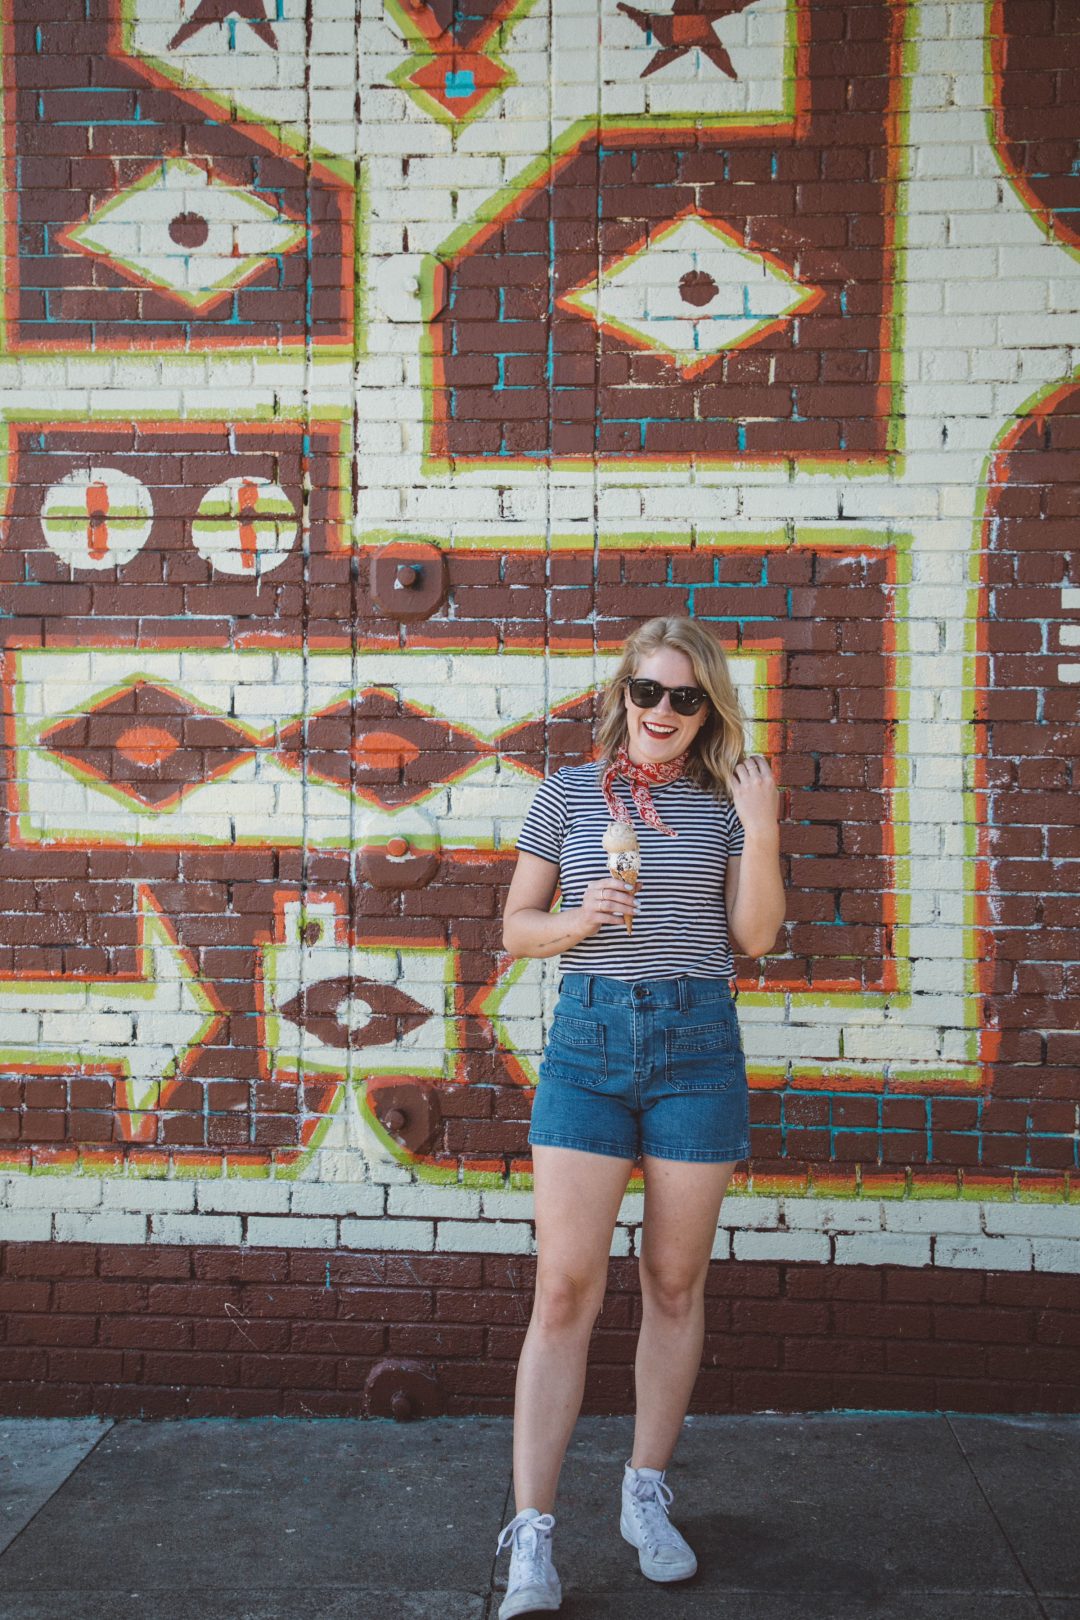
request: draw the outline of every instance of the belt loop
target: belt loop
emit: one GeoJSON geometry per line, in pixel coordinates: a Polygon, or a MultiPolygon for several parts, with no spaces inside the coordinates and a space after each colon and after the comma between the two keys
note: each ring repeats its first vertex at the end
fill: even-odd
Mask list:
{"type": "Polygon", "coordinates": [[[680,976],[676,981],[678,989],[678,1003],[680,1011],[686,1011],[689,1004],[689,987],[686,979],[680,976]]]}
{"type": "Polygon", "coordinates": [[[584,975],[584,989],[583,1004],[587,1007],[592,1005],[593,979],[592,975],[584,975]]]}

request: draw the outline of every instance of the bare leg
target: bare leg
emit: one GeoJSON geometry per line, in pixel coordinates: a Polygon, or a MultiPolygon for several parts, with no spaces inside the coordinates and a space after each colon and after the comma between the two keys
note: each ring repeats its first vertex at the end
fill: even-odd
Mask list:
{"type": "Polygon", "coordinates": [[[551,1513],[565,1451],[580,1409],[584,1388],[589,1337],[605,1291],[612,1233],[633,1161],[538,1144],[533,1151],[538,1264],[534,1305],[517,1372],[514,1427],[514,1479],[516,1511],[531,1507],[551,1513]]]}
{"type": "Polygon", "coordinates": [[[737,1161],[713,1164],[666,1160],[645,1156],[645,1203],[639,1271],[643,1303],[643,1318],[635,1361],[636,1413],[632,1466],[665,1469],[675,1447],[700,1365],[704,1333],[704,1284],[722,1200],[737,1161]]]}

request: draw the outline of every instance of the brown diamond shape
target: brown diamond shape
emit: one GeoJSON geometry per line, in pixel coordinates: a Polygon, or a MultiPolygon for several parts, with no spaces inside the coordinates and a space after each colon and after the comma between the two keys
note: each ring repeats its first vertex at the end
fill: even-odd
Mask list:
{"type": "Polygon", "coordinates": [[[280,1009],[282,1016],[306,1030],[326,1045],[354,1050],[369,1046],[394,1045],[406,1035],[436,1015],[431,1010],[394,986],[364,978],[345,975],[328,979],[304,987],[280,1009]],[[343,1005],[361,1003],[371,1012],[364,1022],[352,1022],[340,1016],[343,1005]]]}
{"type": "Polygon", "coordinates": [[[286,767],[298,771],[305,766],[311,775],[349,789],[363,799],[391,808],[428,795],[434,786],[449,780],[496,751],[491,745],[383,689],[372,688],[307,719],[298,720],[281,735],[277,756],[286,767]]]}
{"type": "Polygon", "coordinates": [[[207,713],[175,692],[138,680],[90,709],[56,724],[40,736],[40,744],[78,774],[116,789],[146,807],[159,809],[178,802],[186,793],[210,780],[231,772],[256,752],[249,733],[236,724],[207,713]]]}

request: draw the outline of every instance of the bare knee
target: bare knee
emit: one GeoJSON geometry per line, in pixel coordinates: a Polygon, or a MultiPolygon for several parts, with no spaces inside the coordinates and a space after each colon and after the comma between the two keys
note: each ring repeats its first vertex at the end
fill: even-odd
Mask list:
{"type": "Polygon", "coordinates": [[[690,1319],[700,1307],[703,1294],[704,1273],[690,1274],[676,1270],[652,1270],[643,1262],[638,1266],[644,1307],[671,1320],[682,1321],[690,1319]]]}
{"type": "Polygon", "coordinates": [[[580,1276],[563,1270],[547,1271],[540,1269],[537,1275],[532,1321],[544,1332],[590,1332],[603,1300],[604,1280],[580,1276]]]}

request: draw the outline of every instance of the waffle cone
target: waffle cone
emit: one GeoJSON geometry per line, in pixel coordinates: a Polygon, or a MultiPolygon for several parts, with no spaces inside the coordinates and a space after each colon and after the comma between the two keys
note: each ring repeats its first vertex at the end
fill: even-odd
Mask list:
{"type": "MultiPolygon", "coordinates": [[[[621,880],[627,884],[632,893],[636,893],[640,880],[639,874],[633,873],[621,874],[621,880]]],[[[631,913],[625,913],[624,920],[627,934],[632,936],[633,928],[633,917],[631,913]]]]}

